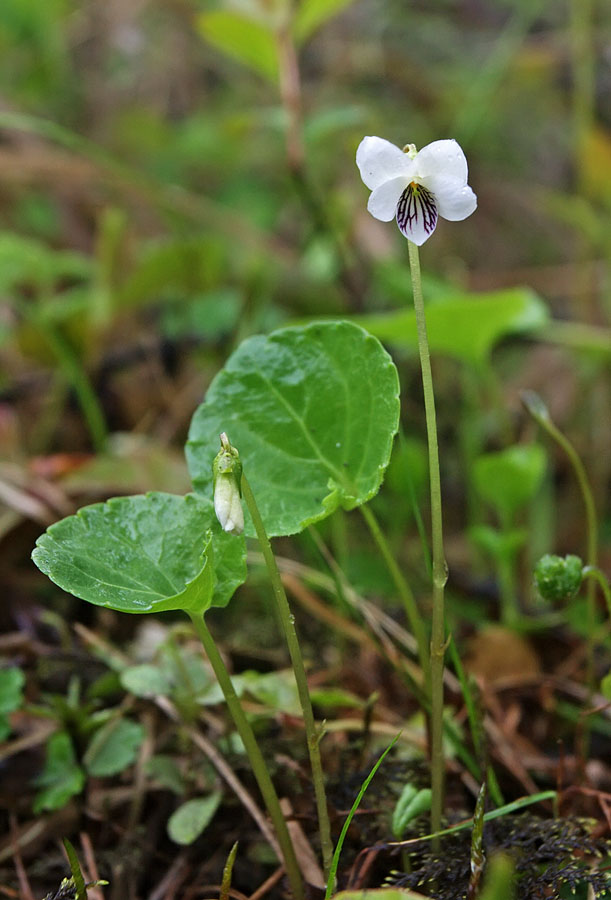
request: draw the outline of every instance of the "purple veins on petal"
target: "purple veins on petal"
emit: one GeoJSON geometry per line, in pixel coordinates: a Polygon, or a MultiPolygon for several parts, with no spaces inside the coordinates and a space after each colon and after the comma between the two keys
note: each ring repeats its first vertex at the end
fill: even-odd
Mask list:
{"type": "Polygon", "coordinates": [[[403,192],[398,202],[396,212],[397,225],[405,237],[420,245],[430,236],[435,229],[438,218],[437,207],[432,193],[419,184],[412,181],[403,192]]]}

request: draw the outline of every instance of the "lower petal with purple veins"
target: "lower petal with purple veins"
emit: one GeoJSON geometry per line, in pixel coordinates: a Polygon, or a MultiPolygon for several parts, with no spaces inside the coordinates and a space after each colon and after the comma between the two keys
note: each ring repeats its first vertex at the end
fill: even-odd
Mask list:
{"type": "Polygon", "coordinates": [[[438,220],[438,212],[433,194],[421,185],[411,182],[403,192],[398,202],[396,210],[396,218],[398,226],[404,236],[420,247],[434,231],[438,220]]]}

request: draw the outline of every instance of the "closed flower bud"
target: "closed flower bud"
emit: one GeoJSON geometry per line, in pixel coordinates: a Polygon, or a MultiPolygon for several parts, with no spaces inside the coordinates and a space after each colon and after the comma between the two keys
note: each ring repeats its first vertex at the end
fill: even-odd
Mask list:
{"type": "Polygon", "coordinates": [[[244,529],[244,516],[241,501],[241,479],[242,467],[237,449],[232,446],[224,432],[221,436],[221,450],[217,455],[213,463],[214,491],[214,505],[216,516],[224,531],[237,535],[241,534],[244,529]]]}
{"type": "Polygon", "coordinates": [[[542,598],[549,601],[564,602],[571,600],[578,594],[583,578],[583,564],[581,559],[574,555],[569,555],[563,558],[556,555],[545,555],[537,563],[534,574],[536,586],[542,598]]]}

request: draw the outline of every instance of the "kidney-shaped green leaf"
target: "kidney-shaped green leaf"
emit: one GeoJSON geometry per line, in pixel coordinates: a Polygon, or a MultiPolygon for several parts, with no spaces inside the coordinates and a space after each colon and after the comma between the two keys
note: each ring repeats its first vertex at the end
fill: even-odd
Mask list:
{"type": "MultiPolygon", "coordinates": [[[[511,288],[504,290],[478,294],[452,295],[429,304],[426,311],[428,336],[432,351],[449,355],[473,364],[485,363],[494,345],[506,335],[534,331],[543,327],[550,319],[544,302],[531,290],[524,288],[511,288]]],[[[373,334],[396,345],[407,344],[417,348],[417,327],[413,308],[391,313],[361,316],[356,321],[373,334]]]]}
{"type": "Polygon", "coordinates": [[[89,506],[51,526],[38,540],[32,557],[37,566],[63,589],[88,602],[125,612],[141,613],[180,609],[203,612],[211,606],[225,606],[238,586],[246,579],[244,538],[225,534],[218,524],[211,501],[192,495],[182,497],[165,493],[152,492],[145,495],[114,498],[106,502],[89,506]]]}
{"type": "MultiPolygon", "coordinates": [[[[399,385],[395,365],[378,340],[354,324],[346,322],[319,322],[308,326],[280,329],[267,337],[257,336],[244,341],[212,382],[204,402],[192,419],[186,455],[196,491],[212,496],[212,461],[219,448],[219,434],[224,431],[238,450],[269,536],[293,534],[332,512],[339,506],[350,509],[365,502],[377,492],[389,459],[399,416],[399,385]]],[[[254,535],[252,524],[247,517],[246,532],[254,535]]]]}

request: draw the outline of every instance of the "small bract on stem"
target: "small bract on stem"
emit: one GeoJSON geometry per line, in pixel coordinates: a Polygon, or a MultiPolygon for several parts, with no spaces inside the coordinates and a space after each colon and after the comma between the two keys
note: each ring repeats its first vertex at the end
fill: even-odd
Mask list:
{"type": "Polygon", "coordinates": [[[396,218],[399,229],[407,239],[424,395],[429,463],[432,543],[432,575],[433,603],[430,660],[431,732],[431,830],[436,833],[440,827],[443,803],[444,765],[442,738],[443,734],[443,675],[446,644],[445,633],[444,590],[448,575],[443,546],[442,504],[435,404],[418,249],[431,235],[436,228],[439,216],[452,221],[463,220],[476,209],[477,198],[468,184],[468,167],[464,153],[455,140],[434,141],[418,152],[414,144],[408,144],[402,149],[379,137],[369,136],[363,139],[357,150],[356,161],[363,181],[372,192],[368,202],[368,210],[376,218],[386,222],[396,218]]]}

